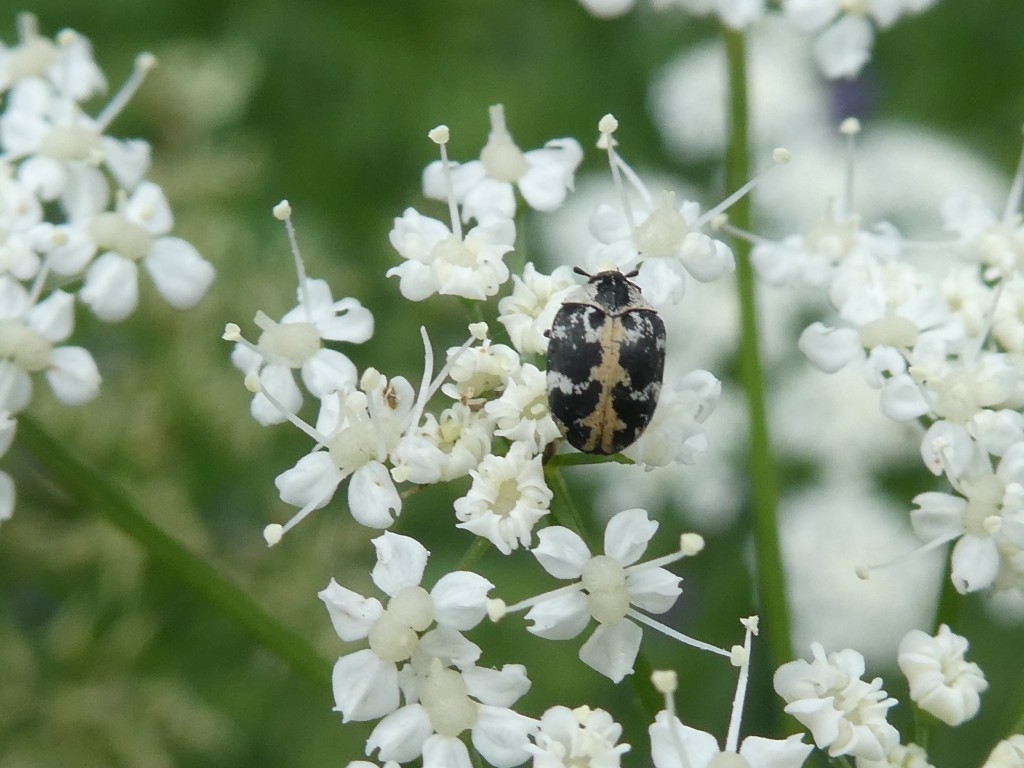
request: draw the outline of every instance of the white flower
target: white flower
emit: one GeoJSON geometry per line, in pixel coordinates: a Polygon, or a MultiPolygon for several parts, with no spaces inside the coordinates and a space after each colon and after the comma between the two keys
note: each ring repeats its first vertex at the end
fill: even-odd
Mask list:
{"type": "Polygon", "coordinates": [[[299,410],[304,400],[291,372],[299,368],[306,389],[318,399],[341,390],[351,390],[357,382],[356,366],[341,352],[323,347],[322,340],[362,343],[371,337],[374,327],[373,315],[357,300],[349,297],[333,301],[327,281],[307,279],[304,288],[298,290],[298,305],[276,322],[262,312],[257,313],[255,320],[262,332],[255,346],[240,340],[232,354],[232,362],[247,374],[258,374],[262,388],[254,396],[251,406],[252,417],[264,425],[280,423],[299,410]]]}
{"type": "Polygon", "coordinates": [[[782,0],[782,8],[785,15],[796,27],[808,32],[821,32],[815,44],[815,56],[824,75],[832,79],[855,77],[870,58],[874,37],[874,25],[884,30],[895,23],[901,15],[913,12],[922,12],[936,0],[868,0],[856,3],[848,3],[841,0],[782,0]]]}
{"type": "Polygon", "coordinates": [[[531,261],[525,265],[522,277],[513,274],[513,292],[499,300],[498,306],[499,314],[498,319],[504,326],[516,350],[523,355],[546,353],[548,342],[545,332],[550,329],[555,315],[568,295],[578,288],[570,267],[564,265],[557,268],[548,276],[538,272],[531,261]]]}
{"type": "Polygon", "coordinates": [[[656,768],[711,768],[720,764],[732,765],[723,758],[737,754],[743,759],[735,764],[751,768],[800,768],[812,749],[812,745],[802,743],[802,734],[794,734],[783,740],[749,736],[744,739],[737,753],[722,752],[716,738],[708,733],[685,725],[677,718],[662,710],[657,715],[654,722],[649,728],[652,758],[656,768]]]}
{"type": "Polygon", "coordinates": [[[745,29],[757,22],[765,15],[765,0],[652,0],[652,5],[656,8],[663,8],[673,5],[678,5],[693,14],[702,16],[715,15],[728,27],[735,30],[745,29]]]}
{"type": "Polygon", "coordinates": [[[472,664],[479,656],[479,649],[459,634],[476,626],[485,615],[487,593],[493,586],[486,579],[470,572],[456,571],[444,575],[429,593],[420,585],[429,552],[413,539],[387,532],[372,541],[377,552],[377,563],[371,574],[374,583],[390,598],[385,606],[374,598],[365,598],[331,581],[318,595],[325,605],[337,634],[346,643],[367,638],[370,648],[339,657],[332,676],[336,710],[342,714],[344,722],[376,719],[396,710],[399,704],[400,683],[398,666],[416,657],[416,663],[425,668],[430,660],[440,655],[447,663],[472,664]]]}
{"type": "Polygon", "coordinates": [[[483,411],[457,401],[437,417],[432,414],[424,414],[423,422],[411,432],[405,434],[391,453],[393,478],[417,484],[432,484],[465,476],[489,453],[494,429],[493,420],[483,411]]]}
{"type": "Polygon", "coordinates": [[[51,226],[43,222],[43,210],[39,200],[21,183],[10,176],[11,170],[7,163],[0,161],[0,232],[4,233],[0,241],[0,275],[9,274],[16,279],[23,281],[31,280],[37,275],[40,265],[37,247],[42,234],[51,226]]]}
{"type": "Polygon", "coordinates": [[[952,633],[948,626],[942,625],[934,638],[919,630],[912,630],[899,642],[898,663],[910,686],[910,697],[925,711],[935,716],[948,725],[955,726],[974,717],[980,706],[980,693],[989,687],[982,671],[977,664],[965,661],[964,657],[969,644],[964,637],[952,633]]]}
{"type": "Polygon", "coordinates": [[[1024,227],[1019,213],[1014,208],[1009,215],[999,216],[987,206],[976,195],[963,194],[950,197],[943,202],[941,210],[945,228],[959,236],[960,254],[965,261],[982,265],[994,277],[1008,278],[1018,273],[1024,265],[1024,227]]]}
{"type": "Polygon", "coordinates": [[[990,754],[982,768],[1021,768],[1024,764],[1024,734],[1015,734],[1006,739],[999,742],[990,754]]]}
{"type": "Polygon", "coordinates": [[[956,589],[962,593],[984,589],[992,585],[1000,566],[1000,543],[1005,540],[1017,548],[1024,548],[1024,441],[1011,447],[1002,458],[995,472],[988,469],[960,477],[958,487],[963,496],[934,492],[921,493],[912,500],[918,508],[911,512],[911,522],[916,534],[926,542],[958,540],[951,553],[951,578],[956,589]]]}
{"type": "Polygon", "coordinates": [[[707,435],[703,423],[712,412],[721,394],[721,382],[707,371],[697,370],[689,373],[672,385],[662,387],[657,406],[650,423],[637,441],[622,451],[624,455],[648,468],[665,466],[673,462],[692,465],[704,454],[708,446],[707,435]]]}
{"type": "Polygon", "coordinates": [[[88,350],[75,346],[54,346],[69,337],[73,329],[74,296],[58,289],[34,305],[27,291],[20,283],[0,274],[0,411],[16,413],[24,409],[31,399],[31,374],[43,372],[56,398],[69,405],[78,405],[93,399],[98,393],[101,379],[94,360],[88,350]]]}
{"type": "Polygon", "coordinates": [[[703,282],[713,281],[736,268],[732,251],[726,244],[703,233],[701,229],[710,219],[707,213],[701,215],[699,204],[685,199],[677,206],[674,193],[665,191],[658,205],[653,202],[650,195],[635,176],[629,176],[644,202],[634,212],[634,221],[621,210],[607,205],[598,206],[591,221],[591,230],[600,242],[588,254],[589,263],[613,263],[624,273],[638,267],[639,273],[633,280],[642,290],[648,301],[655,306],[680,302],[685,290],[686,273],[703,282]]]}
{"type": "Polygon", "coordinates": [[[509,708],[530,688],[530,683],[521,665],[506,665],[500,670],[465,665],[458,670],[445,667],[441,658],[434,657],[428,668],[404,677],[403,691],[410,703],[389,714],[375,727],[366,744],[367,755],[379,750],[380,759],[408,762],[422,756],[423,768],[472,768],[468,752],[459,735],[469,729],[474,749],[495,768],[510,768],[528,760],[527,739],[537,729],[536,721],[518,714],[509,708]]]}
{"type": "Polygon", "coordinates": [[[14,82],[21,79],[45,78],[55,85],[65,89],[67,97],[76,101],[83,101],[105,90],[107,81],[93,59],[90,42],[77,33],[67,30],[60,35],[59,44],[39,35],[37,18],[29,13],[20,13],[17,18],[19,43],[8,47],[0,44],[0,94],[14,82]]]}
{"type": "Polygon", "coordinates": [[[584,706],[573,710],[563,706],[554,706],[545,711],[541,718],[539,730],[533,735],[534,743],[525,747],[533,757],[533,768],[619,768],[621,755],[630,750],[629,744],[617,744],[623,728],[605,711],[584,706]]]}
{"type": "MultiPolygon", "coordinates": [[[[764,14],[765,0],[652,0],[652,7],[660,11],[674,6],[680,7],[693,14],[702,16],[717,15],[727,27],[740,30],[759,20],[764,14]]],[[[633,6],[636,0],[580,0],[581,4],[593,15],[604,18],[610,18],[626,14],[633,6]]]]}
{"type": "Polygon", "coordinates": [[[928,761],[927,751],[913,743],[905,745],[898,745],[881,760],[868,760],[860,757],[856,758],[856,768],[935,768],[928,761]]]}
{"type": "MultiPolygon", "coordinates": [[[[487,143],[481,152],[480,159],[462,164],[448,164],[455,201],[461,206],[463,220],[475,219],[480,222],[497,219],[512,219],[515,215],[515,198],[513,184],[517,186],[527,204],[536,210],[548,212],[557,209],[573,186],[573,175],[583,156],[579,143],[571,138],[551,140],[541,149],[523,152],[517,147],[507,130],[502,105],[493,105],[489,111],[491,129],[487,143]]],[[[448,198],[444,161],[435,161],[426,168],[423,175],[424,194],[428,197],[444,200],[448,198]]]]}
{"type": "Polygon", "coordinates": [[[457,526],[489,540],[503,554],[510,554],[513,549],[530,544],[533,527],[539,519],[548,513],[548,507],[553,494],[544,481],[541,457],[532,453],[526,444],[517,442],[513,444],[504,456],[487,455],[471,473],[473,483],[467,494],[454,502],[454,509],[459,522],[457,526]]]}
{"type": "Polygon", "coordinates": [[[190,309],[205,295],[215,275],[214,267],[202,258],[193,246],[181,238],[164,236],[170,231],[173,221],[170,209],[161,189],[151,182],[141,182],[128,199],[120,198],[116,211],[96,212],[88,226],[90,236],[101,253],[87,270],[80,293],[82,299],[100,319],[111,322],[123,320],[135,310],[138,298],[138,264],[140,261],[151,277],[158,292],[176,309],[190,309]]]}
{"type": "Polygon", "coordinates": [[[351,475],[348,491],[348,509],[359,524],[377,528],[388,528],[393,522],[392,514],[401,512],[401,500],[384,463],[406,429],[413,410],[414,394],[412,387],[404,378],[398,377],[388,380],[373,369],[368,369],[360,383],[360,389],[349,393],[339,392],[323,400],[315,429],[307,428],[317,436],[318,447],[275,479],[282,500],[301,509],[282,529],[275,528],[264,533],[272,544],[311,512],[328,504],[340,483],[351,475]]]}
{"type": "Polygon", "coordinates": [[[680,578],[660,566],[637,564],[658,527],[641,508],[618,512],[608,523],[604,537],[604,555],[592,556],[583,540],[575,533],[561,526],[548,527],[538,533],[539,544],[532,551],[544,569],[556,578],[576,581],[571,590],[564,589],[523,602],[532,606],[525,618],[532,622],[527,631],[547,639],[562,640],[578,636],[594,617],[599,625],[578,652],[581,661],[617,683],[631,672],[642,638],[641,628],[628,617],[635,614],[632,605],[655,614],[669,611],[681,593],[680,578]]]}
{"type": "Polygon", "coordinates": [[[509,278],[509,271],[503,260],[504,255],[513,249],[515,238],[515,225],[511,218],[493,218],[474,227],[463,237],[460,231],[454,232],[442,222],[422,215],[408,207],[401,218],[396,218],[389,236],[390,242],[406,261],[388,270],[387,276],[399,276],[401,295],[412,301],[420,301],[435,294],[452,295],[475,300],[483,300],[494,295],[509,278]]]}
{"type": "Polygon", "coordinates": [[[492,344],[489,338],[481,344],[467,348],[452,348],[447,351],[448,376],[451,380],[442,386],[441,391],[450,397],[464,403],[481,402],[485,396],[503,390],[509,380],[517,374],[521,366],[519,355],[511,348],[503,344],[492,344]]]}
{"type": "Polygon", "coordinates": [[[499,397],[486,403],[483,409],[495,424],[495,434],[512,441],[525,443],[531,453],[541,453],[545,446],[560,437],[560,432],[548,409],[546,374],[527,362],[507,382],[504,390],[499,397]]]}
{"type": "Polygon", "coordinates": [[[140,140],[119,140],[104,135],[106,128],[131,97],[156,61],[150,54],[137,57],[132,75],[109,105],[94,119],[85,114],[78,103],[106,86],[103,77],[93,61],[87,39],[69,31],[62,34],[61,53],[55,57],[48,56],[44,49],[48,43],[30,45],[21,52],[22,64],[38,71],[35,77],[26,72],[11,85],[4,112],[0,119],[0,141],[7,157],[19,160],[19,177],[44,200],[53,200],[63,193],[77,169],[102,163],[122,188],[131,190],[139,183],[149,166],[149,144],[140,140]],[[50,59],[50,66],[43,67],[45,59],[50,59]]]}
{"type": "Polygon", "coordinates": [[[774,690],[788,703],[784,711],[792,715],[809,729],[818,748],[827,748],[830,756],[850,755],[880,761],[899,742],[898,731],[886,721],[887,710],[898,702],[887,697],[879,677],[868,683],[860,679],[865,670],[863,655],[851,649],[827,654],[819,643],[811,643],[812,661],[797,660],[784,664],[775,671],[774,690]]]}

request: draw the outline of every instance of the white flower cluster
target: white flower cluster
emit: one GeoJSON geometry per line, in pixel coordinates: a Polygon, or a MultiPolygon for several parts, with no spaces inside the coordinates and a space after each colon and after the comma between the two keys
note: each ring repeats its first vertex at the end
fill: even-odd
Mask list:
{"type": "MultiPolygon", "coordinates": [[[[420,301],[437,294],[484,302],[513,284],[497,302],[498,320],[512,344],[495,342],[486,323],[471,323],[466,343],[448,349],[437,373],[429,335],[423,328],[424,368],[418,392],[403,376],[387,377],[371,367],[360,373],[344,353],[325,347],[325,341],[363,343],[373,334],[373,315],[354,298],[334,299],[325,281],[306,278],[286,200],[275,207],[275,216],[286,223],[298,279],[298,305],[277,321],[258,311],[259,339],[249,342],[236,324],[228,324],[223,338],[236,342],[232,358],[253,394],[252,415],[263,426],[290,421],[313,439],[313,449],[275,481],[282,500],[300,509],[285,525],[268,525],[264,535],[272,545],[309,513],[328,504],[346,479],[349,511],[357,522],[376,529],[390,528],[402,508],[402,489],[471,477],[470,489],[453,504],[458,527],[488,540],[503,554],[531,545],[533,527],[547,513],[552,494],[544,478],[544,461],[554,453],[562,434],[548,410],[546,374],[533,361],[547,349],[547,333],[562,302],[578,285],[572,271],[562,266],[548,276],[528,262],[520,274],[512,274],[503,259],[514,248],[516,191],[536,210],[552,211],[566,199],[583,152],[573,139],[550,140],[543,149],[523,153],[510,138],[501,105],[490,108],[491,134],[478,160],[458,165],[447,159],[448,128],[440,126],[428,135],[440,147],[441,160],[428,165],[423,176],[425,194],[445,200],[451,213],[447,225],[409,208],[395,222],[389,238],[403,261],[386,273],[399,278],[399,291],[407,300],[420,301]],[[318,404],[319,414],[312,424],[300,419],[304,388],[318,404]],[[448,398],[438,411],[431,408],[435,395],[448,398]],[[475,224],[464,234],[466,220],[475,224]]],[[[624,195],[625,218],[604,205],[594,215],[595,226],[609,234],[593,256],[604,268],[639,269],[638,284],[651,286],[652,303],[681,297],[685,272],[707,282],[733,269],[730,249],[700,229],[751,185],[703,216],[694,202],[656,207],[636,224],[624,195]]],[[[645,467],[695,463],[707,446],[703,423],[717,403],[721,383],[707,371],[694,371],[665,387],[648,429],[624,454],[645,467]]],[[[651,198],[613,147],[614,117],[601,120],[601,147],[608,151],[614,177],[624,174],[648,202],[651,198]]]]}
{"type": "MultiPolygon", "coordinates": [[[[905,240],[895,228],[884,223],[867,230],[846,199],[837,203],[829,216],[804,232],[775,241],[757,240],[752,259],[764,280],[779,284],[800,280],[824,290],[837,314],[828,322],[814,322],[800,335],[799,346],[814,365],[831,374],[853,363],[861,368],[868,384],[879,391],[882,412],[895,422],[923,424],[920,453],[927,470],[947,478],[955,493],[928,492],[918,495],[910,517],[914,530],[931,548],[952,541],[952,581],[962,594],[987,588],[1024,592],[1024,392],[1021,388],[1024,323],[1020,309],[1024,294],[1024,233],[1019,214],[1024,173],[1023,158],[1003,214],[992,212],[975,197],[961,195],[945,201],[941,212],[945,229],[955,236],[931,244],[905,240]]],[[[860,129],[856,121],[847,120],[841,129],[852,138],[860,129]]]]}
{"type": "MultiPolygon", "coordinates": [[[[888,766],[910,766],[925,768],[929,765],[926,751],[916,744],[901,744],[899,733],[887,720],[888,710],[898,702],[886,696],[880,677],[868,682],[861,679],[865,671],[865,661],[860,653],[850,648],[827,654],[819,643],[812,643],[810,662],[801,659],[783,664],[774,675],[774,689],[787,703],[785,710],[808,728],[816,745],[827,750],[830,757],[851,756],[856,758],[858,768],[884,768],[888,766]]],[[[980,708],[980,694],[989,685],[980,667],[963,659],[969,642],[943,625],[934,637],[918,629],[908,632],[899,645],[897,663],[909,683],[910,697],[919,708],[950,726],[957,726],[975,716],[980,708]]]]}
{"type": "MultiPolygon", "coordinates": [[[[430,588],[421,585],[429,552],[414,539],[387,531],[373,540],[378,560],[371,577],[387,599],[367,598],[332,581],[320,594],[340,639],[368,645],[338,658],[333,675],[335,707],[345,721],[377,721],[365,749],[387,764],[421,760],[426,767],[470,768],[464,737],[490,765],[509,768],[532,758],[535,766],[616,766],[629,745],[617,744],[622,728],[601,710],[555,706],[534,721],[511,708],[531,686],[524,667],[513,663],[497,669],[480,666],[483,651],[464,636],[487,615],[495,622],[511,612],[526,612],[527,631],[552,641],[573,639],[596,624],[579,651],[581,661],[616,683],[632,673],[645,626],[725,658],[730,652],[687,637],[648,615],[668,613],[681,594],[680,579],[665,567],[703,549],[703,538],[691,533],[680,537],[677,551],[640,563],[659,525],[642,509],[627,509],[612,517],[605,529],[603,554],[592,554],[579,533],[557,525],[533,531],[548,514],[553,495],[544,467],[556,454],[561,434],[549,411],[545,370],[538,366],[555,313],[578,282],[567,267],[546,275],[530,263],[515,275],[504,262],[514,245],[517,194],[539,212],[556,209],[570,192],[582,152],[575,140],[558,139],[525,154],[511,141],[501,106],[491,107],[491,135],[478,160],[458,165],[447,159],[448,128],[442,126],[429,132],[442,157],[423,172],[424,193],[448,203],[449,221],[443,224],[410,208],[395,220],[389,239],[403,261],[388,271],[405,300],[421,301],[438,294],[475,302],[497,298],[497,316],[510,344],[493,339],[486,323],[469,323],[466,342],[448,348],[439,367],[427,329],[420,329],[425,359],[419,384],[369,368],[361,371],[329,342],[363,343],[374,333],[373,315],[354,298],[334,300],[326,282],[307,278],[286,201],[273,211],[286,225],[297,272],[298,305],[278,320],[257,311],[258,340],[249,341],[235,323],[225,327],[224,338],[235,343],[232,358],[253,394],[252,417],[265,426],[289,421],[310,437],[313,448],[275,480],[282,500],[300,509],[285,525],[267,525],[264,537],[272,546],[309,513],[328,504],[346,480],[348,509],[358,524],[387,530],[402,511],[404,491],[468,477],[468,490],[453,503],[454,527],[483,538],[504,556],[528,548],[548,575],[570,583],[511,605],[487,596],[493,586],[483,577],[464,571],[448,572],[430,588]],[[308,397],[312,396],[318,415],[309,423],[299,415],[308,397]]],[[[708,282],[733,269],[732,253],[702,229],[749,186],[703,216],[695,203],[666,201],[640,209],[637,221],[624,194],[622,215],[605,206],[594,215],[595,226],[607,234],[593,255],[605,268],[640,269],[639,281],[658,294],[653,300],[679,300],[685,273],[708,282]]],[[[644,466],[695,462],[706,446],[702,424],[717,400],[721,385],[708,371],[695,371],[667,387],[646,433],[625,454],[644,466]]],[[[608,152],[614,178],[624,175],[648,204],[651,197],[613,149],[614,117],[601,121],[599,145],[608,152]]]]}
{"type": "MultiPolygon", "coordinates": [[[[102,321],[117,322],[133,314],[138,302],[139,265],[147,272],[157,291],[175,308],[190,309],[204,296],[214,277],[214,269],[187,241],[169,235],[173,225],[172,213],[160,186],[145,178],[150,162],[150,146],[145,140],[113,138],[107,130],[156,63],[150,53],[138,56],[130,78],[96,116],[88,114],[81,105],[107,91],[106,78],[94,60],[88,40],[73,30],[63,30],[52,40],[39,34],[34,16],[25,13],[18,18],[19,40],[14,45],[0,44],[0,180],[0,456],[6,451],[14,432],[16,415],[30,405],[36,373],[43,375],[58,401],[72,406],[84,403],[98,395],[101,377],[91,353],[83,347],[68,343],[74,330],[76,298],[102,321]]],[[[0,472],[0,521],[10,516],[14,502],[14,486],[8,475],[0,472]]]]}
{"type": "MultiPolygon", "coordinates": [[[[856,77],[870,60],[876,31],[888,29],[902,17],[926,11],[937,0],[780,0],[782,17],[799,31],[815,35],[814,54],[822,75],[831,79],[856,77]]],[[[766,13],[766,0],[651,0],[651,6],[657,10],[677,8],[698,16],[714,15],[726,26],[735,30],[744,30],[760,22],[766,13]]],[[[636,0],[579,0],[592,15],[607,18],[624,14],[634,6],[636,0]]]]}

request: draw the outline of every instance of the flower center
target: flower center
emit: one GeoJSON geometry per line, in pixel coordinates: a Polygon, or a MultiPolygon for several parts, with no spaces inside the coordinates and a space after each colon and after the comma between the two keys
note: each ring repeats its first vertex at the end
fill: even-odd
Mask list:
{"type": "Polygon", "coordinates": [[[493,513],[501,517],[508,517],[516,507],[521,495],[515,477],[502,481],[498,488],[492,508],[493,513]]]}
{"type": "Polygon", "coordinates": [[[300,367],[321,349],[321,340],[316,327],[311,323],[306,322],[286,323],[277,323],[261,312],[256,319],[257,325],[263,329],[257,344],[258,349],[267,359],[296,368],[300,367]]]}
{"type": "Polygon", "coordinates": [[[396,663],[409,659],[417,647],[419,640],[418,634],[400,617],[392,614],[389,610],[385,610],[372,626],[368,634],[369,647],[377,657],[385,661],[396,663]]]}
{"type": "Polygon", "coordinates": [[[94,216],[89,225],[90,235],[99,248],[114,251],[127,258],[137,261],[145,257],[150,251],[154,236],[140,225],[129,221],[121,214],[113,212],[105,212],[94,216]]]}
{"type": "Polygon", "coordinates": [[[635,229],[635,244],[639,252],[647,257],[666,258],[673,256],[685,237],[690,232],[690,228],[682,214],[674,205],[674,193],[666,191],[661,204],[635,229]]]}
{"type": "Polygon", "coordinates": [[[41,141],[39,149],[42,154],[60,162],[83,161],[96,161],[102,157],[102,149],[99,136],[96,132],[84,126],[76,125],[55,126],[41,141]]]}
{"type": "Polygon", "coordinates": [[[429,257],[430,261],[440,261],[454,266],[473,267],[477,265],[477,251],[469,246],[468,242],[453,234],[452,234],[436,244],[431,251],[429,257]]]}
{"type": "Polygon", "coordinates": [[[15,366],[29,373],[41,371],[49,367],[52,356],[52,344],[20,319],[13,318],[0,319],[0,358],[11,360],[15,366]]]}
{"type": "Polygon", "coordinates": [[[979,404],[977,394],[978,387],[972,372],[961,370],[950,372],[939,381],[933,382],[932,386],[936,394],[935,401],[935,409],[937,414],[954,422],[964,424],[979,412],[979,404]]]}
{"type": "Polygon", "coordinates": [[[750,764],[745,758],[734,752],[720,752],[707,763],[707,768],[751,768],[750,764]]]}
{"type": "Polygon", "coordinates": [[[496,105],[490,108],[491,130],[487,143],[481,152],[480,159],[489,177],[498,181],[510,183],[515,182],[525,174],[529,167],[524,155],[512,139],[505,125],[503,109],[501,105],[496,105]]]}
{"type": "Polygon", "coordinates": [[[434,665],[424,679],[420,688],[420,702],[428,714],[432,728],[442,736],[457,737],[460,733],[475,726],[477,716],[477,705],[469,698],[467,686],[461,675],[454,670],[442,668],[439,660],[435,660],[434,665]]]}
{"type": "Polygon", "coordinates": [[[417,585],[404,588],[391,598],[386,610],[412,628],[418,632],[423,632],[430,626],[434,619],[434,606],[429,594],[421,587],[417,585]]]}
{"type": "Polygon", "coordinates": [[[859,331],[859,339],[862,346],[867,349],[873,349],[880,346],[889,346],[901,349],[909,349],[916,343],[919,333],[917,326],[909,319],[897,316],[888,316],[871,321],[863,325],[859,331]]]}
{"type": "Polygon", "coordinates": [[[583,568],[581,582],[587,593],[587,604],[589,613],[600,623],[615,623],[621,621],[625,616],[629,606],[629,596],[626,586],[626,577],[624,567],[614,558],[604,555],[600,555],[591,558],[583,568]]]}
{"type": "Polygon", "coordinates": [[[57,61],[57,47],[50,41],[41,37],[34,37],[24,41],[10,51],[6,63],[9,81],[13,82],[26,78],[41,76],[57,61]]]}
{"type": "Polygon", "coordinates": [[[964,530],[969,534],[986,537],[991,536],[985,527],[985,521],[994,515],[1000,515],[1000,505],[1004,495],[1005,487],[1003,481],[994,474],[987,473],[970,480],[962,481],[963,490],[967,497],[967,503],[962,513],[964,530]]]}

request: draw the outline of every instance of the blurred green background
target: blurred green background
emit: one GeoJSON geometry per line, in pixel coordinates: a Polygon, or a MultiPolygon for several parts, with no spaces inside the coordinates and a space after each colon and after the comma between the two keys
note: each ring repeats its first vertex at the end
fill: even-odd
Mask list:
{"type": "MultiPolygon", "coordinates": [[[[49,0],[28,8],[0,7],[0,39],[13,43],[15,11],[34,11],[45,35],[70,26],[90,38],[113,88],[128,74],[135,53],[150,49],[162,64],[111,130],[117,136],[142,136],[154,145],[153,179],[165,187],[176,214],[176,234],[192,241],[219,271],[210,295],[196,310],[177,314],[144,284],[141,311],[124,325],[102,326],[81,313],[76,337],[96,355],[105,380],[99,400],[77,410],[59,407],[41,384],[29,412],[67,447],[123,485],[150,515],[332,659],[344,651],[315,595],[331,579],[370,595],[371,532],[354,525],[337,503],[309,519],[272,552],[264,546],[260,530],[292,513],[276,496],[272,480],[309,448],[292,428],[262,429],[248,417],[248,395],[219,335],[229,320],[249,331],[257,308],[275,317],[294,305],[294,276],[283,230],[269,213],[278,199],[290,199],[308,272],[371,308],[379,325],[371,343],[346,350],[358,364],[418,380],[422,356],[417,327],[426,324],[439,348],[463,339],[462,308],[454,298],[406,303],[382,273],[398,259],[386,240],[392,219],[410,204],[435,216],[443,209],[420,198],[420,171],[436,154],[425,132],[441,122],[452,127],[452,157],[469,159],[487,138],[486,107],[502,102],[518,145],[532,149],[552,137],[575,136],[590,150],[599,116],[610,111],[622,119],[632,164],[674,170],[699,183],[714,178],[713,169],[673,166],[645,112],[650,76],[684,46],[717,35],[714,25],[676,13],[654,14],[646,6],[614,22],[593,19],[571,0],[280,3],[267,0],[85,3],[49,0]]],[[[17,444],[1,465],[16,478],[19,498],[14,518],[0,531],[0,766],[340,766],[361,756],[367,726],[338,724],[327,681],[314,688],[148,560],[135,544],[105,522],[80,511],[17,444]]],[[[946,132],[1012,173],[1024,114],[1024,4],[1000,0],[948,1],[880,36],[868,77],[874,94],[864,117],[895,117],[946,132]]],[[[934,760],[941,765],[971,765],[1012,721],[1019,698],[1021,629],[992,624],[971,597],[962,628],[993,683],[978,721],[942,742],[934,760]]],[[[527,659],[555,660],[522,703],[533,715],[552,704],[604,703],[634,728],[640,719],[622,712],[624,693],[575,662],[576,647],[485,627],[475,636],[491,665],[527,659]]],[[[676,624],[715,643],[735,642],[735,617],[752,611],[752,581],[741,554],[745,517],[715,537],[715,558],[699,558],[687,572],[688,593],[715,599],[689,601],[676,624]]],[[[653,640],[652,658],[679,668],[688,723],[724,734],[735,677],[730,669],[653,640]]],[[[450,502],[466,484],[422,492],[408,503],[398,531],[422,536],[434,553],[428,577],[453,567],[469,540],[452,532],[450,502]]],[[[524,557],[485,560],[486,572],[515,598],[545,587],[524,557]]],[[[745,732],[772,721],[763,673],[752,692],[745,732]]],[[[895,674],[887,675],[889,693],[907,699],[895,674]]],[[[583,169],[601,170],[602,158],[589,150],[583,169]]],[[[636,740],[630,763],[640,765],[647,748],[636,740]]],[[[544,262],[528,232],[526,256],[544,262]]],[[[930,487],[916,474],[904,488],[930,487]]],[[[659,554],[675,534],[665,530],[659,554]]]]}

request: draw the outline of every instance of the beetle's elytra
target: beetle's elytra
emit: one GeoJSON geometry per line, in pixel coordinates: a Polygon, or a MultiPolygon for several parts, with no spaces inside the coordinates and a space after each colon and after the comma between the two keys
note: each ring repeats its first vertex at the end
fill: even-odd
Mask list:
{"type": "Polygon", "coordinates": [[[576,272],[588,277],[588,283],[567,298],[555,316],[549,335],[547,359],[547,389],[550,412],[570,444],[586,454],[609,454],[619,452],[637,440],[649,423],[656,407],[662,383],[666,340],[664,323],[653,308],[645,301],[638,286],[628,280],[636,273],[625,275],[614,269],[590,275],[577,267],[576,272]]]}

